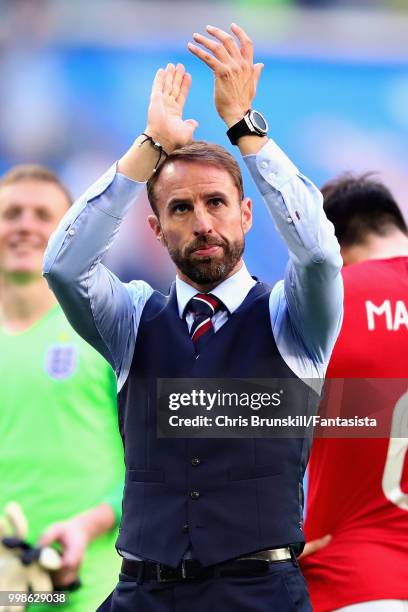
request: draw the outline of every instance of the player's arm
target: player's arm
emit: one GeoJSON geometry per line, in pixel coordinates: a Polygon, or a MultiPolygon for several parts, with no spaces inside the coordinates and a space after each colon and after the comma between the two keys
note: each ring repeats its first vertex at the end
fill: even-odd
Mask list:
{"type": "MultiPolygon", "coordinates": [[[[144,188],[145,182],[152,174],[157,164],[159,151],[145,136],[139,136],[124,156],[74,204],[64,217],[50,240],[44,259],[44,275],[74,328],[108,360],[118,375],[119,389],[128,371],[136,339],[137,329],[143,308],[152,293],[151,287],[140,281],[125,285],[101,263],[101,259],[112,243],[118,231],[124,215],[144,188]]],[[[158,70],[153,85],[145,132],[168,153],[178,146],[190,142],[197,123],[192,120],[183,121],[182,112],[192,79],[182,65],[169,64],[166,69],[158,70]]]]}
{"type": "Polygon", "coordinates": [[[83,560],[87,547],[92,540],[110,530],[114,528],[117,522],[117,518],[113,507],[108,503],[104,502],[67,520],[52,524],[43,533],[39,541],[39,546],[47,546],[57,541],[62,547],[62,562],[61,569],[57,571],[53,577],[54,584],[59,587],[62,587],[73,583],[77,578],[80,566],[83,560]]]}
{"type": "MultiPolygon", "coordinates": [[[[243,136],[238,141],[239,148],[280,234],[288,246],[290,258],[284,284],[277,287],[271,298],[271,316],[276,340],[280,349],[290,340],[288,354],[299,345],[299,355],[307,354],[315,364],[326,365],[341,325],[343,292],[340,270],[342,265],[339,246],[334,234],[333,227],[324,214],[322,195],[312,182],[300,173],[294,165],[273,141],[256,135],[243,136]]],[[[194,40],[205,48],[189,43],[189,50],[213,70],[215,81],[214,97],[216,109],[228,128],[240,121],[252,105],[263,64],[253,64],[253,45],[246,33],[233,23],[231,29],[235,37],[217,28],[211,27],[206,28],[211,37],[194,34],[194,40]]],[[[303,372],[309,369],[299,368],[303,372]]]]}

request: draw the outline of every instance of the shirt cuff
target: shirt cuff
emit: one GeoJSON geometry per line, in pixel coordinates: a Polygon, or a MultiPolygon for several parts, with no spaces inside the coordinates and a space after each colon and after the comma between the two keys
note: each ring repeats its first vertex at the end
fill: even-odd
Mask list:
{"type": "Polygon", "coordinates": [[[88,203],[100,197],[96,207],[103,212],[121,220],[145,187],[146,182],[138,182],[117,171],[117,162],[114,163],[102,177],[95,182],[85,193],[84,198],[88,203]],[[103,194],[104,198],[100,198],[103,194]]]}
{"type": "Polygon", "coordinates": [[[250,172],[258,187],[263,195],[272,187],[280,191],[284,185],[294,177],[300,174],[296,167],[274,141],[270,139],[268,141],[256,155],[246,155],[243,158],[250,172]]]}

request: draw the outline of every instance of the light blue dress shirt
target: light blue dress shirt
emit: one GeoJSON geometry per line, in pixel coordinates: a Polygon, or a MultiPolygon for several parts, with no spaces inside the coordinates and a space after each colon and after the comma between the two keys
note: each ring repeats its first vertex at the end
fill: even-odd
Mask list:
{"type": "MultiPolygon", "coordinates": [[[[304,379],[323,378],[342,320],[343,289],[340,271],[342,262],[333,226],[324,215],[321,194],[311,181],[304,177],[275,143],[270,139],[258,154],[243,157],[271,215],[277,229],[289,249],[289,259],[284,279],[273,287],[270,297],[271,329],[281,356],[296,375],[304,379]]],[[[44,259],[44,274],[73,327],[109,361],[116,373],[119,391],[125,382],[130,369],[139,325],[144,306],[154,290],[143,281],[122,282],[100,262],[113,241],[124,216],[144,187],[144,183],[138,183],[117,172],[115,165],[78,199],[66,214],[51,238],[44,259]]],[[[255,282],[243,264],[240,270],[217,286],[212,292],[221,299],[231,314],[239,307],[255,282]]],[[[188,301],[198,291],[177,277],[176,288],[180,318],[188,301]]],[[[215,332],[226,322],[229,314],[225,311],[216,314],[213,319],[215,332]]],[[[187,314],[187,326],[192,323],[187,314]]]]}

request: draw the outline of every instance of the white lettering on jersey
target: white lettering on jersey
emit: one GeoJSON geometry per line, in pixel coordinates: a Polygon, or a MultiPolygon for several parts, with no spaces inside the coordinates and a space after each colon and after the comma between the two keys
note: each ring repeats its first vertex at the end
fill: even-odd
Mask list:
{"type": "Polygon", "coordinates": [[[408,312],[406,306],[402,300],[398,300],[396,304],[395,315],[393,329],[398,330],[401,325],[404,325],[408,331],[408,312]]]}
{"type": "Polygon", "coordinates": [[[408,312],[406,306],[402,300],[397,300],[395,306],[395,310],[393,314],[390,300],[385,300],[379,307],[369,300],[365,301],[367,317],[368,328],[369,332],[375,330],[376,324],[375,315],[379,317],[385,316],[386,329],[390,331],[398,331],[401,326],[405,326],[408,331],[408,312]]]}

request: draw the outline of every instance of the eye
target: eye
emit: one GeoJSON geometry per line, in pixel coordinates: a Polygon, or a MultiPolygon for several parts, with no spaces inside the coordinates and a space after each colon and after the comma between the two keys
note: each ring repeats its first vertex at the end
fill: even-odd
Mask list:
{"type": "Polygon", "coordinates": [[[224,202],[221,198],[213,198],[209,200],[209,204],[213,207],[216,208],[218,208],[225,203],[224,202]]]}
{"type": "Polygon", "coordinates": [[[51,216],[48,210],[44,209],[38,209],[37,212],[37,217],[42,221],[49,221],[51,218],[51,216]]]}
{"type": "Polygon", "coordinates": [[[16,219],[19,215],[21,210],[17,207],[10,207],[5,209],[2,215],[3,218],[9,220],[16,219]]]}
{"type": "Polygon", "coordinates": [[[180,204],[175,204],[172,208],[172,213],[179,214],[185,213],[189,208],[190,208],[188,204],[184,203],[178,203],[180,204]]]}

